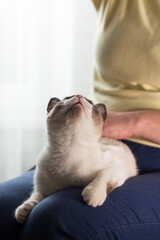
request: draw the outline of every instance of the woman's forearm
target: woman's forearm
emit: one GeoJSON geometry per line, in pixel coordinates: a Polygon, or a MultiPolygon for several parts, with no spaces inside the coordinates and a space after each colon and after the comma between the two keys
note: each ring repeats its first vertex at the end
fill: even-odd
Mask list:
{"type": "Polygon", "coordinates": [[[110,112],[108,113],[108,117],[105,124],[103,134],[103,136],[109,137],[117,139],[123,139],[131,137],[141,137],[143,138],[160,144],[160,111],[148,110],[142,110],[144,111],[123,112],[110,112]]]}
{"type": "Polygon", "coordinates": [[[160,144],[160,111],[152,110],[146,110],[142,111],[139,111],[135,112],[137,116],[136,117],[137,119],[136,126],[133,130],[132,136],[142,137],[143,138],[160,144]]]}

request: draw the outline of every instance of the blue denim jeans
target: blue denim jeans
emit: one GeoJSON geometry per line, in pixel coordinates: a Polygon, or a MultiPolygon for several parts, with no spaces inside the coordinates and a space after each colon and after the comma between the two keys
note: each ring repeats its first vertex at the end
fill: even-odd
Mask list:
{"type": "Polygon", "coordinates": [[[83,201],[81,194],[83,188],[71,188],[60,191],[48,197],[42,201],[33,209],[24,225],[18,224],[14,217],[14,209],[23,201],[28,198],[33,187],[33,177],[34,171],[31,171],[17,178],[4,182],[0,184],[0,240],[7,240],[55,240],[71,239],[80,240],[149,240],[156,240],[160,239],[160,149],[154,148],[131,142],[125,141],[129,146],[136,157],[138,165],[142,174],[138,176],[128,179],[122,186],[115,189],[109,194],[105,202],[102,206],[94,208],[87,206],[83,201]]]}

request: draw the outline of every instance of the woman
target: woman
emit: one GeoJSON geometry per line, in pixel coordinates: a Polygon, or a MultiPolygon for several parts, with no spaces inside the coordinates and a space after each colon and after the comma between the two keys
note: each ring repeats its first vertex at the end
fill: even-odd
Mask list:
{"type": "Polygon", "coordinates": [[[130,240],[141,239],[150,240],[159,239],[160,231],[160,195],[159,191],[160,181],[160,141],[160,83],[159,79],[160,75],[160,42],[159,21],[160,1],[141,0],[137,1],[123,0],[119,1],[113,0],[92,0],[97,10],[98,22],[96,44],[92,98],[96,102],[104,102],[108,109],[108,117],[105,126],[103,135],[105,136],[123,140],[131,149],[136,157],[140,172],[146,173],[127,180],[125,184],[111,192],[102,206],[95,208],[88,207],[82,200],[81,195],[82,188],[73,188],[58,192],[50,196],[36,206],[29,216],[24,226],[20,225],[15,221],[13,211],[24,199],[28,197],[32,187],[32,183],[33,171],[13,180],[0,184],[0,207],[1,211],[0,226],[0,235],[1,239],[52,239],[56,240],[71,239],[84,239],[96,240],[115,239],[130,240]]]}
{"type": "Polygon", "coordinates": [[[149,140],[148,145],[154,145],[150,142],[160,143],[160,136],[156,133],[160,131],[160,83],[159,79],[160,75],[160,43],[159,24],[156,15],[160,7],[159,1],[118,1],[101,1],[93,0],[97,9],[99,23],[97,31],[96,48],[96,56],[94,72],[93,94],[95,99],[99,102],[105,102],[109,110],[114,111],[125,112],[120,114],[110,113],[108,121],[106,123],[106,128],[104,131],[104,135],[115,138],[122,139],[134,136],[143,138],[149,140]]]}

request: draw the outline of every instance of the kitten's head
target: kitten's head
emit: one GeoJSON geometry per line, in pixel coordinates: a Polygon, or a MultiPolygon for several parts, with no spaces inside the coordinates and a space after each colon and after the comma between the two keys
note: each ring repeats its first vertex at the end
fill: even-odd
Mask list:
{"type": "Polygon", "coordinates": [[[48,104],[47,110],[48,114],[47,119],[48,132],[58,133],[60,131],[65,131],[65,134],[69,134],[73,133],[73,132],[79,136],[83,137],[84,136],[93,137],[97,139],[101,138],[104,122],[105,121],[107,114],[105,105],[100,103],[94,105],[91,101],[84,97],[80,95],[72,95],[74,96],[67,97],[62,100],[60,100],[57,98],[51,98],[48,104]]]}

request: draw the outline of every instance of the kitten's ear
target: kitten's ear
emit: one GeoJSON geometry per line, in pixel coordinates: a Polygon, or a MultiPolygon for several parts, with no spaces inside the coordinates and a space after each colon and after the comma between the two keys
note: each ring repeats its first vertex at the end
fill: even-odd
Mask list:
{"type": "Polygon", "coordinates": [[[103,119],[103,121],[105,121],[107,117],[107,113],[106,106],[104,104],[100,103],[95,105],[97,108],[103,119]]]}
{"type": "Polygon", "coordinates": [[[57,98],[51,98],[48,104],[47,109],[47,113],[49,113],[54,106],[61,100],[57,98]]]}

